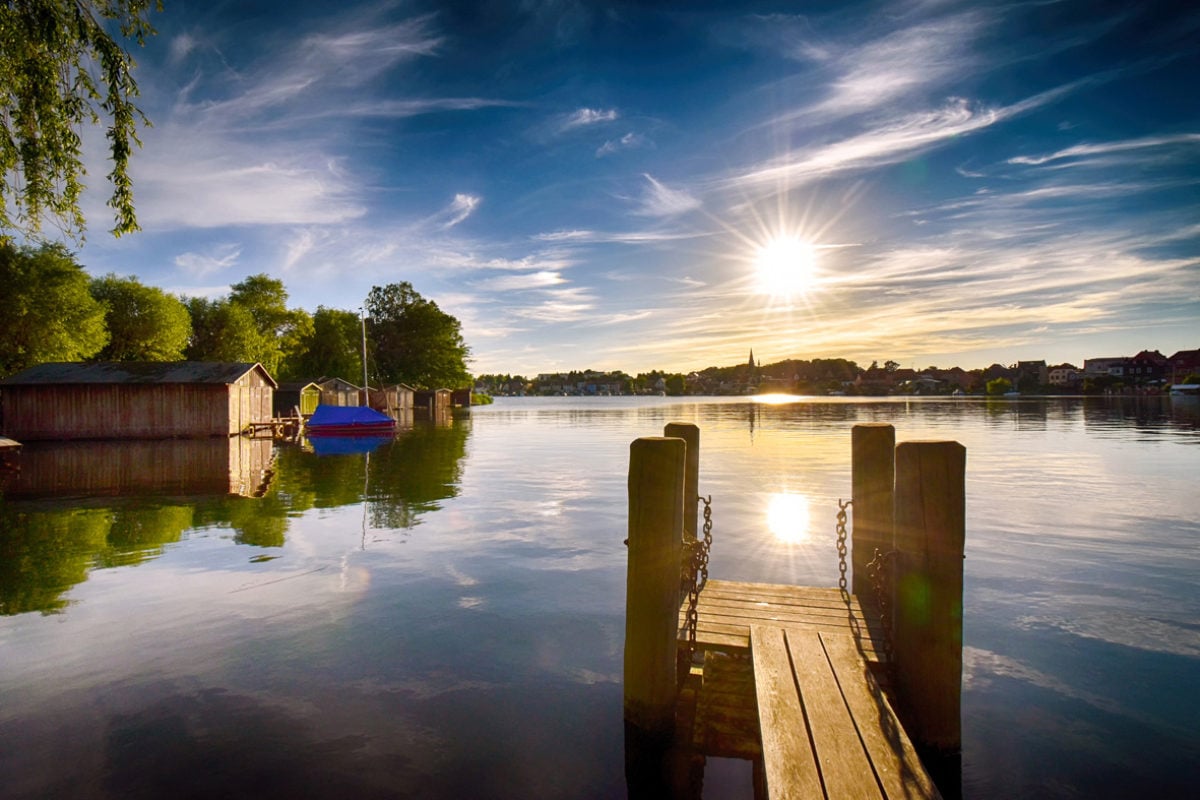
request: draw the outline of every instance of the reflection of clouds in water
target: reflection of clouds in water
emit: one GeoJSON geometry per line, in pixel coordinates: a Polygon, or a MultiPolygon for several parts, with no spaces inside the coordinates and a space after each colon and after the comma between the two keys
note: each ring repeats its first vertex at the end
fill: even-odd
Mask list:
{"type": "Polygon", "coordinates": [[[1088,692],[1048,674],[1035,669],[1015,659],[987,650],[971,647],[963,647],[963,691],[983,691],[992,687],[995,678],[1005,678],[1023,681],[1039,688],[1081,701],[1107,712],[1124,715],[1128,713],[1121,705],[1108,698],[1088,692]]]}
{"type": "Polygon", "coordinates": [[[458,599],[457,604],[459,608],[470,610],[479,609],[483,608],[486,604],[486,599],[478,596],[463,596],[458,599]]]}
{"type": "Polygon", "coordinates": [[[1045,613],[1020,616],[1015,623],[1021,628],[1052,627],[1073,635],[1137,649],[1189,657],[1200,657],[1200,627],[1194,621],[1172,620],[1156,617],[1150,617],[1114,609],[1094,608],[1081,608],[1066,614],[1053,614],[1045,613]]]}
{"type": "Polygon", "coordinates": [[[468,587],[477,585],[480,582],[475,578],[464,573],[451,564],[446,565],[447,572],[458,586],[463,587],[468,587]]]}

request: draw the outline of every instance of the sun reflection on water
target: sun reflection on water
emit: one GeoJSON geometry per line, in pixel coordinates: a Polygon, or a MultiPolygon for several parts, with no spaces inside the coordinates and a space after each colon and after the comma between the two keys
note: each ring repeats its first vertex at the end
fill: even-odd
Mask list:
{"type": "Polygon", "coordinates": [[[804,495],[792,492],[777,492],[769,496],[766,512],[768,529],[777,540],[791,544],[807,543],[809,536],[809,499],[804,495]]]}

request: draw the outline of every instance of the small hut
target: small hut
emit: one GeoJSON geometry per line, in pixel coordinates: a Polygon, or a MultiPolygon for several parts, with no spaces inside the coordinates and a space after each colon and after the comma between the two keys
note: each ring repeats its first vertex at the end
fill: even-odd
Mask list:
{"type": "Polygon", "coordinates": [[[317,384],[320,394],[318,404],[338,406],[357,406],[362,405],[362,388],[341,378],[329,378],[320,380],[317,384]]]}
{"type": "Polygon", "coordinates": [[[297,408],[301,416],[307,417],[312,414],[316,407],[320,403],[321,391],[318,385],[313,382],[284,382],[279,384],[274,393],[274,399],[273,410],[276,417],[290,417],[295,415],[297,408]]]}
{"type": "Polygon", "coordinates": [[[448,412],[451,406],[451,391],[445,388],[432,390],[415,390],[413,397],[413,406],[415,410],[434,415],[448,412]]]}
{"type": "Polygon", "coordinates": [[[402,415],[410,413],[413,409],[414,389],[404,384],[369,389],[369,400],[368,404],[371,408],[386,414],[394,419],[400,419],[402,415]]]}
{"type": "Polygon", "coordinates": [[[0,380],[0,402],[4,433],[21,441],[44,439],[180,438],[239,435],[250,423],[270,421],[275,381],[260,364],[209,362],[103,362],[93,364],[71,363],[44,363],[0,380]]]}

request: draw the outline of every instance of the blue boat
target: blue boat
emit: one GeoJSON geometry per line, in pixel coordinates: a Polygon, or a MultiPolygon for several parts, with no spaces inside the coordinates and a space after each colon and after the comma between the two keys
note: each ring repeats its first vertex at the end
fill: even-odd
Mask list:
{"type": "Polygon", "coordinates": [[[395,433],[395,420],[380,412],[365,406],[341,406],[319,405],[305,424],[305,431],[308,436],[377,436],[395,433]]]}

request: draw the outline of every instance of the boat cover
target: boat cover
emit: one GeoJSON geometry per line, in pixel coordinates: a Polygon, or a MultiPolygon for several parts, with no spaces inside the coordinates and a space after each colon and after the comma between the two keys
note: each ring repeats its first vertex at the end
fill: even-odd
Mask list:
{"type": "Polygon", "coordinates": [[[357,426],[364,425],[374,427],[395,422],[385,414],[365,406],[336,406],[320,404],[305,424],[310,428],[357,426]]]}

